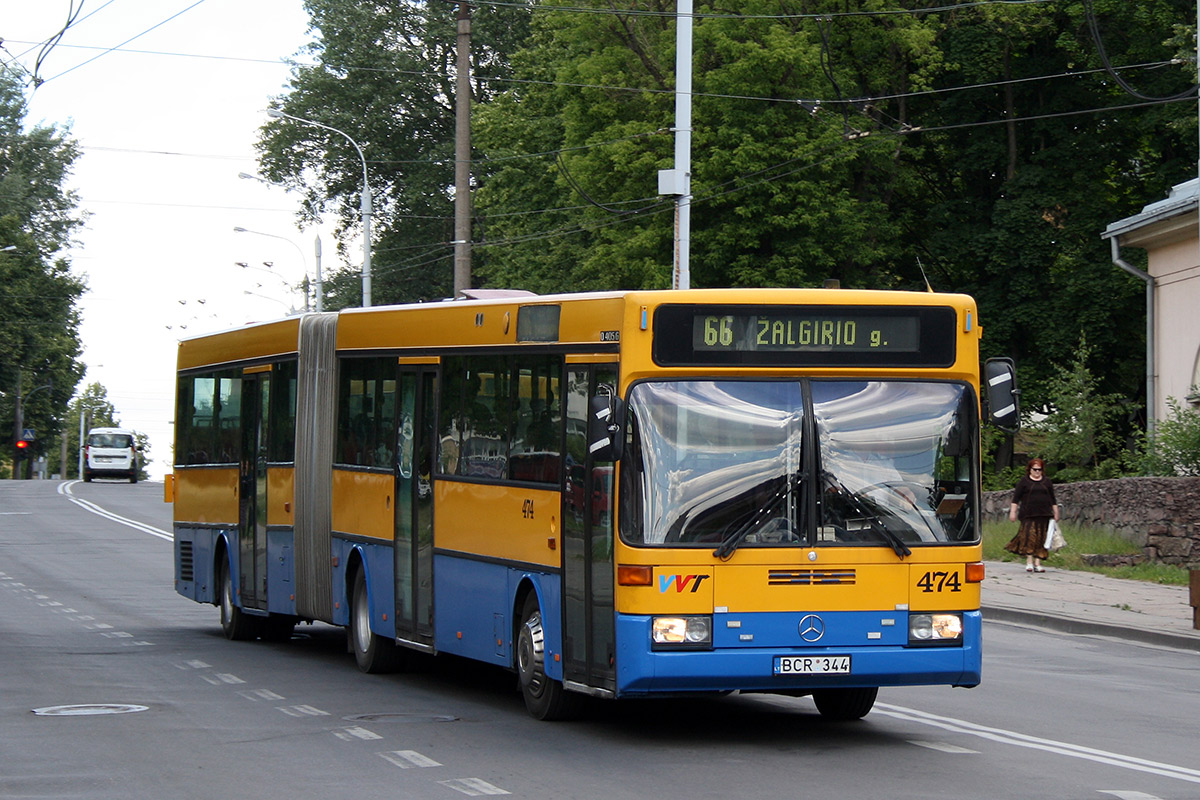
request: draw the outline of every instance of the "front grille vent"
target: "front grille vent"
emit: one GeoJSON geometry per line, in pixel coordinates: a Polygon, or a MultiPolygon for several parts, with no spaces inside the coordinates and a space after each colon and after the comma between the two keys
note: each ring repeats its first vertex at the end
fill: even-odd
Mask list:
{"type": "Polygon", "coordinates": [[[804,586],[819,585],[854,585],[856,581],[856,571],[852,569],[793,569],[791,570],[770,570],[768,576],[768,585],[800,585],[804,586]]]}
{"type": "Polygon", "coordinates": [[[193,542],[188,540],[181,540],[179,544],[180,552],[179,565],[180,563],[180,580],[184,582],[192,582],[194,579],[194,565],[193,542]]]}

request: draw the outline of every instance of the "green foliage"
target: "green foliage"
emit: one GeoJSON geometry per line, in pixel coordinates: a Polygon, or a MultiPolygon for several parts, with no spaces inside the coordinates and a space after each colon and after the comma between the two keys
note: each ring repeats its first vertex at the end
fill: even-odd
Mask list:
{"type": "MultiPolygon", "coordinates": [[[[388,3],[339,0],[305,0],[315,38],[304,54],[316,60],[317,66],[295,66],[287,93],[272,103],[285,113],[345,132],[363,150],[374,201],[372,264],[374,303],[441,299],[452,294],[453,181],[456,5],[439,2],[388,3]]],[[[258,145],[263,175],[301,189],[309,200],[299,222],[307,223],[326,210],[339,219],[338,249],[352,267],[332,271],[326,280],[327,310],[361,304],[360,252],[363,164],[353,146],[337,132],[278,118],[263,126],[258,145]]],[[[507,56],[523,39],[528,26],[528,10],[520,5],[472,7],[472,73],[477,102],[486,102],[492,94],[489,80],[507,74],[507,56]]]]}
{"type": "Polygon", "coordinates": [[[24,130],[26,107],[21,84],[10,74],[0,70],[0,248],[13,248],[0,252],[0,429],[7,440],[15,419],[17,394],[22,397],[23,427],[37,430],[36,456],[52,448],[62,428],[62,414],[81,376],[78,302],[85,288],[83,281],[71,274],[68,262],[54,255],[69,244],[84,219],[75,209],[77,198],[65,185],[79,149],[66,133],[53,127],[35,126],[24,130]]]}
{"type": "Polygon", "coordinates": [[[1043,434],[1044,459],[1058,466],[1054,479],[1063,482],[1115,476],[1117,472],[1115,466],[1122,444],[1115,431],[1115,422],[1123,413],[1118,396],[1099,392],[1099,382],[1088,366],[1092,351],[1085,338],[1081,336],[1074,360],[1050,379],[1048,392],[1051,405],[1050,413],[1031,426],[1043,434]]]}
{"type": "MultiPolygon", "coordinates": [[[[1087,330],[1097,398],[1140,398],[1145,353],[1143,285],[1114,266],[1100,232],[1194,175],[1196,145],[1194,105],[1142,103],[1106,74],[1085,11],[1093,8],[1108,62],[1129,66],[1121,76],[1148,97],[1170,97],[1190,87],[1193,67],[1168,63],[1194,41],[1195,7],[1178,0],[1065,0],[1053,3],[967,5],[935,10],[912,0],[886,5],[870,0],[812,0],[799,8],[772,0],[745,0],[735,9],[699,2],[694,27],[691,268],[694,287],[817,285],[830,276],[853,288],[922,289],[921,262],[935,290],[971,293],[980,304],[984,355],[1009,355],[1017,361],[1026,409],[1058,408],[1059,365],[1075,360],[1079,331],[1087,330]]],[[[474,272],[476,285],[546,291],[669,287],[672,279],[674,202],[657,194],[657,171],[673,167],[675,6],[662,0],[611,3],[588,14],[564,0],[473,9],[474,272]]],[[[453,169],[453,5],[309,0],[318,68],[298,67],[281,109],[344,130],[365,146],[377,198],[375,284],[379,301],[428,299],[449,294],[453,169]]],[[[310,127],[277,120],[265,127],[261,147],[265,174],[308,189],[316,204],[331,203],[344,224],[342,247],[356,247],[361,169],[344,139],[310,127]]],[[[1114,436],[1128,437],[1136,421],[1128,406],[1095,429],[1104,437],[1060,450],[1065,470],[1105,471],[1114,436]]],[[[335,306],[357,301],[357,274],[334,275],[335,306]]]]}
{"type": "Polygon", "coordinates": [[[1138,474],[1152,476],[1200,476],[1200,413],[1193,407],[1184,405],[1177,399],[1173,397],[1167,400],[1169,411],[1168,418],[1157,421],[1153,438],[1142,437],[1139,448],[1131,460],[1134,471],[1138,474]]]}

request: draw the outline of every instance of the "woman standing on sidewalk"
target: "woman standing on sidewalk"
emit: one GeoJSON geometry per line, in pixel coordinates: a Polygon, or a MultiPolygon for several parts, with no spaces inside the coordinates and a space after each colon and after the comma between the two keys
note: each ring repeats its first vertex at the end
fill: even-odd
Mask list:
{"type": "Polygon", "coordinates": [[[1005,550],[1027,557],[1026,572],[1045,572],[1040,561],[1049,555],[1045,545],[1046,533],[1051,519],[1059,520],[1059,510],[1051,481],[1044,476],[1044,461],[1036,458],[1029,461],[1025,476],[1016,484],[1009,514],[1010,521],[1021,520],[1018,532],[1005,546],[1005,550]]]}

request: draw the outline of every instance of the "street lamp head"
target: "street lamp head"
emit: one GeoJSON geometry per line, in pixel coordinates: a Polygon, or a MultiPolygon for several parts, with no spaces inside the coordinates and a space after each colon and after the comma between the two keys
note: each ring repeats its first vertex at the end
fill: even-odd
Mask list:
{"type": "Polygon", "coordinates": [[[246,179],[257,180],[258,178],[257,176],[244,172],[239,172],[237,176],[241,179],[246,179]]]}
{"type": "Polygon", "coordinates": [[[248,232],[248,230],[243,227],[239,226],[236,226],[233,228],[234,232],[248,232]]]}
{"type": "Polygon", "coordinates": [[[283,118],[285,115],[281,111],[272,108],[267,110],[267,116],[274,118],[283,118]]]}

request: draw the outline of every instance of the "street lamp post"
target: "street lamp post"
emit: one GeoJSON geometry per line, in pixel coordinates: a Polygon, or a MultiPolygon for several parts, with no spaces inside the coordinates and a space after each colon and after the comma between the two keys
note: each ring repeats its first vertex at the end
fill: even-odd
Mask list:
{"type": "Polygon", "coordinates": [[[267,113],[269,117],[287,119],[333,132],[345,138],[355,149],[362,163],[363,173],[363,188],[361,198],[361,210],[363,229],[362,300],[363,308],[372,306],[371,291],[371,225],[372,209],[371,194],[367,164],[361,148],[353,138],[343,131],[315,121],[290,115],[276,109],[269,109],[267,113]]]}
{"type": "MultiPolygon", "coordinates": [[[[282,240],[287,242],[295,248],[300,256],[302,268],[304,272],[307,284],[307,264],[304,256],[303,251],[297,243],[286,237],[268,233],[252,230],[239,226],[234,226],[233,231],[241,233],[250,233],[258,235],[282,240]]],[[[308,297],[306,290],[305,295],[305,310],[308,311],[308,297]]],[[[235,262],[247,269],[248,265],[243,262],[235,262]]],[[[320,302],[318,298],[318,306],[320,302]]]]}

